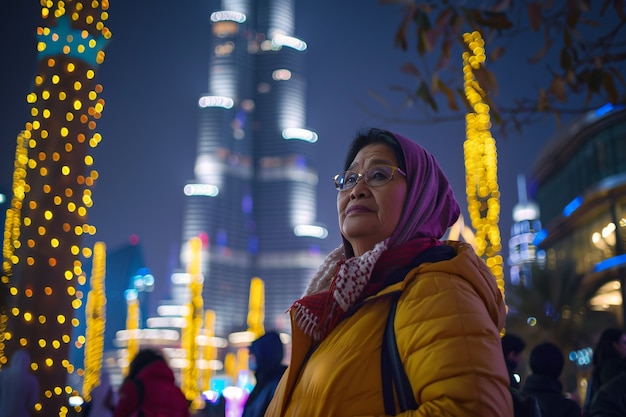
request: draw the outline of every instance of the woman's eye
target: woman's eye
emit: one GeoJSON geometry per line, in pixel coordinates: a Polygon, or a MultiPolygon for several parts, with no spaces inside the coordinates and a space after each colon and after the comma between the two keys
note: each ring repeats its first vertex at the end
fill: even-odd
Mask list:
{"type": "Polygon", "coordinates": [[[377,170],[372,170],[369,175],[371,179],[382,180],[387,178],[388,176],[386,172],[384,170],[376,169],[377,170]]]}

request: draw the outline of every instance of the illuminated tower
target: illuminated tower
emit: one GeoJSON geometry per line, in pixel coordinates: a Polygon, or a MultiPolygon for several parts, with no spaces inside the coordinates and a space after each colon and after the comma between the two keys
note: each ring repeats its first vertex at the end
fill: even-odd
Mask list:
{"type": "Polygon", "coordinates": [[[79,324],[73,313],[83,302],[83,294],[75,288],[85,280],[81,262],[82,257],[91,257],[91,251],[81,246],[82,234],[95,234],[95,228],[87,223],[87,209],[92,206],[91,190],[98,173],[92,168],[91,149],[97,146],[101,139],[95,128],[105,103],[99,96],[103,88],[96,82],[96,69],[104,61],[103,45],[111,35],[104,23],[108,17],[108,1],[67,1],[41,1],[44,25],[37,29],[39,61],[33,89],[26,97],[31,106],[31,118],[26,123],[24,134],[28,151],[24,182],[14,184],[14,194],[24,193],[18,221],[20,231],[9,244],[15,250],[2,270],[2,281],[9,286],[11,297],[6,337],[8,358],[16,349],[27,349],[32,359],[31,367],[40,383],[40,404],[36,407],[44,416],[65,415],[68,411],[68,396],[76,387],[70,387],[66,382],[69,376],[82,373],[81,364],[73,364],[68,360],[70,343],[84,344],[84,336],[71,340],[72,330],[79,324]]]}
{"type": "MultiPolygon", "coordinates": [[[[285,311],[303,292],[309,279],[321,262],[324,252],[320,245],[327,231],[316,222],[316,191],[318,176],[311,159],[318,134],[306,128],[304,60],[307,44],[294,36],[294,0],[223,0],[222,9],[211,13],[211,55],[207,93],[199,98],[198,150],[195,165],[195,178],[185,186],[186,204],[183,226],[183,243],[198,235],[203,241],[204,306],[216,313],[215,333],[222,336],[232,331],[245,330],[250,280],[259,276],[265,283],[267,328],[287,328],[285,311]]],[[[185,247],[181,250],[182,270],[189,261],[189,250],[185,247]]]]}
{"type": "Polygon", "coordinates": [[[537,260],[537,249],[534,243],[535,236],[541,229],[541,223],[539,219],[539,208],[537,204],[527,199],[526,183],[524,175],[518,174],[518,195],[519,201],[513,210],[513,217],[514,223],[511,228],[511,236],[509,242],[509,257],[508,261],[510,268],[510,281],[511,285],[522,285],[532,289],[532,266],[537,260]]]}

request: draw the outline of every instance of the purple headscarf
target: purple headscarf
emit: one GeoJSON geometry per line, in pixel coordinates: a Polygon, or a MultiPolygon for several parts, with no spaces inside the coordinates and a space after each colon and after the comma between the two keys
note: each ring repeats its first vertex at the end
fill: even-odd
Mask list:
{"type": "MultiPolygon", "coordinates": [[[[396,139],[402,150],[404,158],[406,171],[407,191],[405,203],[401,217],[388,243],[388,248],[421,237],[440,239],[449,227],[455,223],[460,214],[460,207],[454,196],[448,180],[434,156],[416,143],[396,133],[388,132],[396,139]]],[[[346,257],[354,256],[352,248],[349,242],[343,238],[346,257]]]]}

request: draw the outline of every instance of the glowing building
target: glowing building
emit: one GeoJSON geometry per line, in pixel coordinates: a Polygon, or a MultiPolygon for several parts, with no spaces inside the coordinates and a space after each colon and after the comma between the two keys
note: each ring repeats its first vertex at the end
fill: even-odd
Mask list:
{"type": "MultiPolygon", "coordinates": [[[[211,34],[208,91],[199,98],[198,146],[193,179],[184,188],[186,203],[184,215],[182,243],[199,236],[202,241],[202,263],[204,308],[216,311],[215,334],[223,336],[234,331],[245,330],[250,282],[253,277],[259,277],[265,281],[265,324],[267,328],[287,329],[286,309],[303,293],[309,280],[325,254],[321,245],[328,231],[316,221],[316,193],[318,174],[310,161],[318,135],[306,126],[304,61],[307,44],[294,36],[294,0],[223,0],[221,9],[210,14],[211,34]]],[[[182,244],[180,271],[185,271],[190,260],[188,244],[182,244]]]]}
{"type": "Polygon", "coordinates": [[[531,194],[541,209],[541,215],[544,227],[537,235],[534,242],[539,250],[545,250],[545,268],[551,275],[562,280],[572,276],[578,277],[579,283],[578,290],[590,309],[612,313],[623,325],[626,314],[626,306],[623,301],[626,290],[625,272],[626,256],[626,108],[609,104],[578,118],[564,128],[550,141],[537,160],[532,173],[531,194]]]}
{"type": "Polygon", "coordinates": [[[512,215],[514,222],[511,228],[511,236],[509,242],[509,257],[508,261],[510,268],[510,285],[523,285],[529,288],[532,288],[532,266],[535,262],[543,260],[544,251],[537,253],[537,249],[534,243],[535,236],[541,229],[540,213],[538,205],[527,197],[526,181],[524,174],[518,174],[518,204],[515,204],[512,215]]]}

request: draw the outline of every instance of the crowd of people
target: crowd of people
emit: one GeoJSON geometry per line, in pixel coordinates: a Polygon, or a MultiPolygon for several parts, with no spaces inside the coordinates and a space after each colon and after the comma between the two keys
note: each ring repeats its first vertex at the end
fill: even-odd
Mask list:
{"type": "MultiPolygon", "coordinates": [[[[607,329],[600,337],[593,354],[593,370],[583,404],[565,395],[560,378],[566,361],[560,347],[545,340],[532,347],[529,358],[530,375],[522,379],[517,372],[527,343],[518,336],[504,332],[506,305],[492,273],[468,243],[441,240],[445,233],[457,220],[461,211],[447,178],[434,156],[412,140],[382,129],[360,130],[349,146],[342,172],[333,177],[337,194],[337,218],[342,240],[322,263],[301,298],[294,301],[288,310],[291,320],[291,353],[288,366],[283,365],[284,353],[279,334],[269,331],[250,345],[250,368],[257,381],[243,409],[243,417],[299,417],[408,415],[419,409],[420,415],[447,415],[461,417],[498,417],[517,416],[519,404],[530,404],[527,415],[549,417],[609,417],[626,415],[626,334],[620,329],[607,329]]],[[[138,414],[189,417],[189,403],[178,386],[165,357],[157,350],[143,349],[134,357],[119,392],[114,392],[106,375],[102,376],[100,386],[93,390],[87,417],[130,417],[138,414]]],[[[29,359],[17,351],[9,368],[0,372],[0,417],[28,416],[36,400],[37,382],[28,371],[29,359]],[[13,403],[12,391],[36,393],[20,396],[20,404],[13,403]],[[19,373],[25,388],[12,382],[19,373]]]]}

